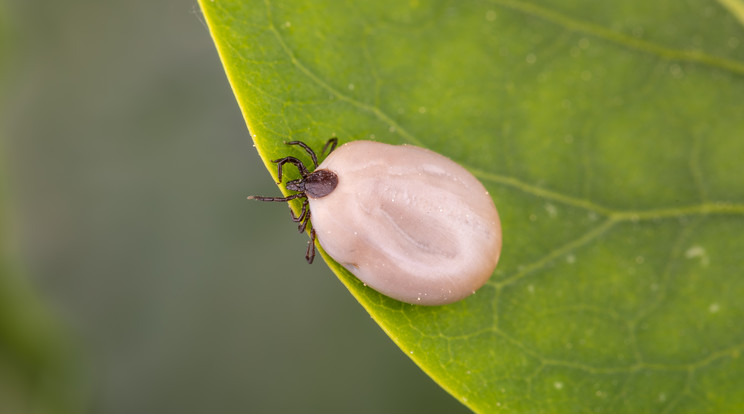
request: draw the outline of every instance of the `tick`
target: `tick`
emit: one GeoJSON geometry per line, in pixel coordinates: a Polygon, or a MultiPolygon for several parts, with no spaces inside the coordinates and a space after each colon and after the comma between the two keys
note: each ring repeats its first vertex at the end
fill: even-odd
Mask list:
{"type": "Polygon", "coordinates": [[[463,167],[446,157],[426,149],[409,145],[393,145],[369,141],[353,141],[338,147],[336,138],[331,138],[323,148],[321,155],[330,152],[320,165],[314,151],[303,142],[293,141],[286,144],[300,146],[310,157],[314,167],[312,172],[297,158],[290,156],[275,160],[280,184],[286,164],[295,165],[301,177],[286,183],[286,189],[297,193],[284,197],[252,196],[248,198],[264,201],[286,201],[302,199],[300,214],[290,213],[300,232],[310,229],[310,240],[306,254],[307,262],[312,263],[315,253],[314,240],[335,260],[367,285],[387,296],[408,303],[424,305],[441,305],[455,302],[472,294],[491,277],[499,258],[502,242],[500,221],[493,201],[483,185],[463,167]]]}

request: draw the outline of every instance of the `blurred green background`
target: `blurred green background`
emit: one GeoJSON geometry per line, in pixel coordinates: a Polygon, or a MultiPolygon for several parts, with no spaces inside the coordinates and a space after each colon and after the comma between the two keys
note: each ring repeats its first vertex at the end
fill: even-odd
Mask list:
{"type": "MultiPolygon", "coordinates": [[[[195,1],[40,1],[18,0],[0,4],[0,62],[2,152],[7,248],[15,252],[18,265],[13,275],[30,277],[38,301],[23,301],[28,308],[47,311],[74,344],[74,351],[61,348],[48,352],[62,354],[73,372],[52,378],[65,384],[47,384],[63,393],[80,394],[87,412],[106,413],[302,412],[345,413],[468,412],[423,374],[378,328],[321,261],[309,267],[303,260],[307,237],[297,233],[285,205],[246,201],[247,194],[280,194],[256,154],[195,1]],[[279,255],[280,244],[297,254],[279,255]]],[[[20,391],[7,381],[0,381],[0,397],[20,391]]]]}

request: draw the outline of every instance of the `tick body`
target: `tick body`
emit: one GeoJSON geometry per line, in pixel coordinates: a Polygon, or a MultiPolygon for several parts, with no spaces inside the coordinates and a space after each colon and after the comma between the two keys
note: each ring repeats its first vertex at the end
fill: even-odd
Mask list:
{"type": "Polygon", "coordinates": [[[493,201],[481,183],[465,169],[448,158],[423,148],[406,145],[399,146],[367,141],[355,141],[343,145],[331,153],[314,171],[286,185],[289,190],[302,191],[307,200],[306,216],[311,222],[313,234],[328,254],[367,285],[388,296],[407,303],[426,305],[441,305],[457,301],[471,295],[488,280],[497,264],[502,242],[500,221],[493,201]]]}

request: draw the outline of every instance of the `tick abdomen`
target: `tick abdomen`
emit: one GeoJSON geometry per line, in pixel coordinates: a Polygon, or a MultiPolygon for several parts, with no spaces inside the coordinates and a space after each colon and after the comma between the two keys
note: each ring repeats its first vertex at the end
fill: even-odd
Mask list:
{"type": "Polygon", "coordinates": [[[353,145],[343,145],[329,155],[319,167],[337,173],[339,183],[332,193],[320,199],[310,199],[312,222],[321,245],[330,255],[364,282],[380,292],[407,302],[434,305],[453,302],[471,294],[489,278],[498,259],[501,245],[500,223],[493,202],[480,182],[462,167],[445,157],[422,148],[407,146],[397,146],[357,140],[353,145]]]}

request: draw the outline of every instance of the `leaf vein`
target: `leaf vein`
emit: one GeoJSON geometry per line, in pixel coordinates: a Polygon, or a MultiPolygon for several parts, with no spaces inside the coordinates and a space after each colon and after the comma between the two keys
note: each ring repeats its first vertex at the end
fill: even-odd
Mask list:
{"type": "MultiPolygon", "coordinates": [[[[372,114],[395,129],[401,136],[411,143],[420,146],[424,146],[421,141],[406,130],[397,122],[378,107],[360,101],[342,93],[312,71],[299,60],[284,40],[282,35],[272,20],[270,14],[267,10],[267,20],[269,21],[269,29],[292,64],[301,72],[316,84],[340,101],[348,103],[364,111],[372,114]]],[[[269,0],[265,0],[266,5],[268,10],[270,10],[269,0]]]]}
{"type": "Polygon", "coordinates": [[[669,48],[653,42],[639,39],[595,24],[575,19],[553,10],[530,3],[512,0],[491,0],[493,4],[519,11],[527,15],[542,19],[563,27],[567,30],[587,34],[620,45],[629,49],[642,52],[672,61],[689,62],[716,68],[740,75],[744,75],[744,63],[734,60],[707,54],[697,50],[680,50],[669,48]]]}
{"type": "Polygon", "coordinates": [[[536,261],[524,266],[514,274],[494,283],[496,287],[501,288],[512,284],[526,276],[544,267],[557,258],[573,250],[585,245],[594,240],[603,234],[619,221],[611,218],[601,224],[590,230],[580,237],[553,250],[536,261]]]}
{"type": "Polygon", "coordinates": [[[572,196],[538,186],[527,183],[516,178],[504,175],[496,174],[473,168],[468,168],[470,172],[481,179],[515,188],[525,193],[567,205],[592,211],[619,221],[642,221],[675,218],[697,215],[744,215],[744,204],[735,203],[724,201],[713,201],[692,205],[676,207],[666,207],[644,210],[617,210],[606,207],[587,199],[572,196]]]}

